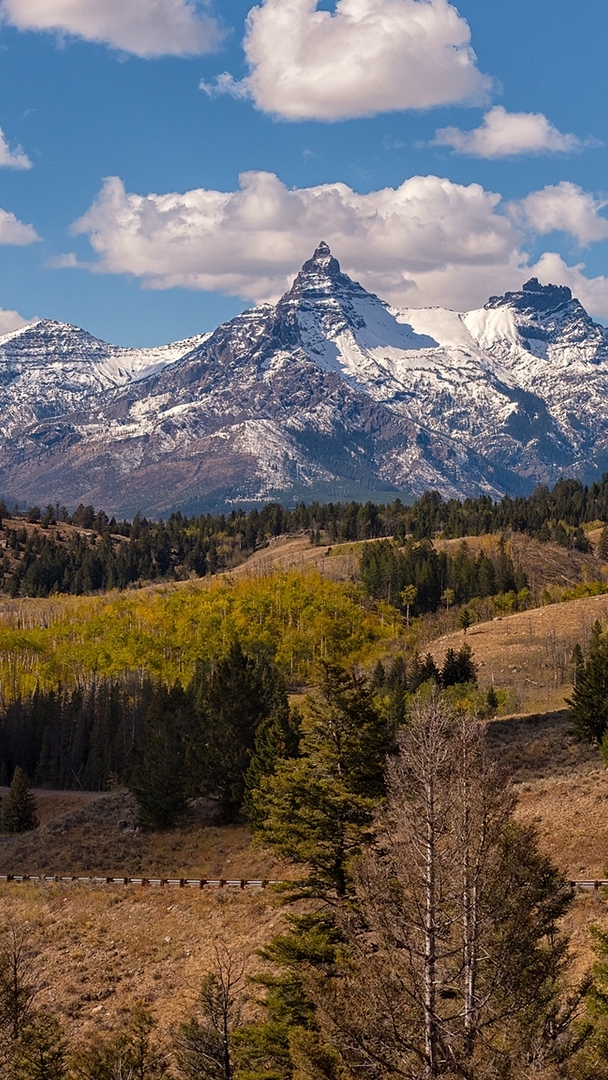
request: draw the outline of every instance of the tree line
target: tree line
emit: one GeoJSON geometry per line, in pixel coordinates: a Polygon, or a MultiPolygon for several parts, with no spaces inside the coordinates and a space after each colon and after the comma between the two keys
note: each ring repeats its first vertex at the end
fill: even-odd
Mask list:
{"type": "Polygon", "coordinates": [[[483,598],[498,595],[511,594],[523,604],[529,599],[527,575],[520,567],[515,567],[501,540],[495,555],[489,555],[482,551],[473,554],[464,542],[455,552],[437,551],[430,540],[408,540],[400,547],[396,542],[385,539],[364,545],[360,559],[360,578],[367,593],[377,599],[383,599],[404,610],[411,609],[413,614],[435,611],[442,605],[463,604],[476,597],[483,598]]]}
{"type": "MultiPolygon", "coordinates": [[[[215,802],[219,819],[230,822],[241,812],[252,813],[251,792],[282,756],[297,756],[301,734],[299,713],[288,706],[286,681],[273,660],[247,654],[237,640],[214,662],[199,661],[187,688],[178,679],[171,686],[150,677],[128,674],[112,679],[92,678],[86,686],[45,690],[38,687],[30,697],[17,698],[0,710],[0,783],[6,786],[17,773],[26,776],[33,786],[63,789],[105,790],[110,782],[121,782],[132,789],[137,798],[142,822],[153,827],[168,827],[184,813],[190,798],[203,796],[215,802]]],[[[463,684],[476,685],[476,668],[467,642],[457,651],[449,648],[441,666],[430,656],[405,658],[401,653],[385,664],[377,663],[370,681],[376,704],[397,723],[405,717],[405,700],[425,682],[446,688],[463,684]]]]}
{"type": "Polygon", "coordinates": [[[104,790],[112,779],[130,785],[138,796],[142,820],[156,827],[170,826],[185,809],[188,797],[205,796],[216,800],[222,821],[234,820],[243,803],[248,768],[259,740],[258,754],[262,754],[262,741],[270,737],[269,730],[290,749],[292,722],[284,680],[273,662],[245,654],[237,641],[212,665],[200,660],[186,689],[179,680],[170,686],[146,676],[142,678],[127,675],[113,679],[92,679],[86,687],[35,690],[31,697],[12,701],[0,713],[0,782],[7,784],[17,769],[23,770],[33,785],[64,789],[104,790]]]}
{"type": "MultiPolygon", "coordinates": [[[[186,577],[192,573],[201,577],[234,566],[276,536],[306,532],[313,544],[354,541],[391,537],[400,545],[409,537],[418,540],[438,535],[449,538],[515,531],[585,552],[591,548],[583,526],[591,521],[608,521],[608,473],[599,481],[588,487],[573,479],[559,480],[552,489],[540,485],[529,495],[495,501],[489,496],[463,500],[446,500],[434,490],[407,506],[398,498],[389,504],[359,503],[301,503],[289,509],[275,502],[248,511],[240,507],[226,514],[189,516],[173,512],[166,521],[152,521],[138,514],[132,521],[110,519],[105,512],[81,504],[71,515],[63,506],[32,507],[24,512],[16,508],[10,514],[37,528],[4,527],[4,555],[0,564],[0,587],[11,596],[47,596],[58,592],[78,594],[127,587],[135,583],[186,577]],[[60,537],[54,525],[68,524],[83,531],[68,539],[60,537]]],[[[0,501],[0,530],[10,511],[0,501]]],[[[608,536],[606,532],[604,557],[608,557],[608,536]]]]}

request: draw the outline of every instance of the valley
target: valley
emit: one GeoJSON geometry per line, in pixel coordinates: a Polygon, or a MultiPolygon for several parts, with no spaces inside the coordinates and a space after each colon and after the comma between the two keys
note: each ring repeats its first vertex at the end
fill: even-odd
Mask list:
{"type": "MultiPolygon", "coordinates": [[[[172,822],[160,828],[141,825],[141,806],[130,790],[142,761],[149,761],[153,788],[171,787],[171,769],[180,767],[171,732],[181,733],[186,749],[230,709],[233,720],[256,694],[255,670],[288,689],[289,716],[299,709],[304,740],[318,704],[323,667],[356,674],[349,691],[377,730],[430,691],[417,669],[429,654],[447,700],[486,717],[485,740],[514,783],[516,822],[535,829],[540,850],[568,880],[604,877],[608,864],[608,776],[598,747],[576,739],[567,703],[573,692],[575,646],[587,653],[596,621],[608,626],[608,582],[603,483],[587,489],[573,482],[515,502],[445,502],[433,495],[408,506],[341,505],[284,511],[272,505],[255,516],[177,519],[174,523],[116,522],[84,506],[65,520],[44,523],[31,511],[2,517],[7,590],[0,601],[0,639],[2,808],[10,801],[9,783],[16,762],[26,766],[40,824],[32,830],[0,834],[0,874],[175,878],[309,880],[297,841],[292,855],[243,812],[227,822],[199,759],[189,758],[189,792],[204,784],[172,822]],[[82,572],[92,552],[115,552],[135,574],[130,588],[86,591],[82,572]],[[40,567],[58,552],[69,553],[65,580],[74,593],[26,594],[45,587],[40,567]],[[478,686],[447,683],[447,660],[470,646],[478,686]],[[218,561],[199,576],[187,560],[213,543],[218,561]],[[155,757],[155,726],[169,738],[155,757]],[[507,514],[522,530],[506,525],[507,514]]],[[[289,930],[291,918],[309,919],[320,901],[310,897],[290,903],[272,889],[154,887],[26,881],[0,883],[1,933],[25,927],[38,1009],[51,1011],[74,1048],[129,1030],[142,1001],[153,1021],[151,1045],[174,1061],[176,1034],[200,1007],[200,981],[226,956],[249,976],[271,970],[258,952],[289,930]]],[[[604,894],[578,892],[560,922],[574,949],[567,979],[581,978],[593,959],[590,926],[608,927],[604,894]]],[[[238,744],[220,723],[215,749],[216,777],[230,769],[238,744]]],[[[281,773],[272,741],[252,748],[281,773]]],[[[249,997],[244,1014],[252,1024],[263,1023],[264,1010],[249,997]]]]}

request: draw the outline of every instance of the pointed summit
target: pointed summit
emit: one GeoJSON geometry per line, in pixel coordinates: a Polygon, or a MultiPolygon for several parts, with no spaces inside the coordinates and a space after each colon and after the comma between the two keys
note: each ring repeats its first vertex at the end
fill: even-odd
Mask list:
{"type": "Polygon", "coordinates": [[[327,259],[327,258],[331,258],[331,253],[330,249],[328,245],[325,241],[321,241],[315,251],[313,257],[313,261],[320,262],[327,259]]]}
{"type": "Polygon", "coordinates": [[[312,258],[306,261],[303,266],[301,272],[305,274],[324,272],[333,278],[341,273],[341,269],[338,260],[334,258],[328,245],[325,241],[321,241],[314,252],[312,258]]]}
{"type": "Polygon", "coordinates": [[[321,241],[314,252],[313,256],[304,263],[293,284],[292,288],[283,299],[288,300],[334,296],[341,293],[349,294],[353,291],[362,291],[360,286],[341,271],[340,263],[332,254],[328,245],[325,241],[321,241]]]}

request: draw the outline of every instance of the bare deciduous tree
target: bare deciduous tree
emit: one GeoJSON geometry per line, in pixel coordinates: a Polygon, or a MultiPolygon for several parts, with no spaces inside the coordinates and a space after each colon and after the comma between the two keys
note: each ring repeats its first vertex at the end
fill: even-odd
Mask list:
{"type": "Polygon", "coordinates": [[[513,821],[514,797],[507,779],[487,751],[482,723],[453,715],[437,695],[415,706],[408,727],[399,737],[399,752],[388,765],[388,802],[376,821],[376,844],[355,870],[357,906],[344,907],[340,919],[347,946],[337,979],[310,979],[324,1034],[340,1051],[348,1072],[380,1078],[401,1077],[416,1080],[446,1076],[466,1078],[524,1077],[532,1062],[565,1060],[577,1042],[571,1032],[578,999],[566,1000],[562,987],[568,947],[556,924],[570,902],[570,887],[538,849],[534,833],[513,821]]]}
{"type": "Polygon", "coordinates": [[[181,1026],[176,1043],[176,1055],[181,1076],[191,1080],[232,1080],[234,1073],[232,1034],[240,1027],[244,993],[244,967],[225,946],[216,946],[214,950],[215,958],[214,969],[205,976],[200,990],[197,1015],[181,1026]]]}

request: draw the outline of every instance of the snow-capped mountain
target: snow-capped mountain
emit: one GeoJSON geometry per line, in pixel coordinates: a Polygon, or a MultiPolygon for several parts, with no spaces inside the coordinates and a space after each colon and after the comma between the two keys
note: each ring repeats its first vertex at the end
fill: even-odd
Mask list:
{"type": "Polygon", "coordinates": [[[121,386],[160,370],[203,342],[208,334],[156,348],[130,349],[111,345],[74,326],[49,320],[39,320],[0,338],[0,437],[7,437],[19,432],[32,422],[68,412],[92,395],[121,386]]]}
{"type": "Polygon", "coordinates": [[[436,488],[448,496],[518,493],[568,474],[590,480],[608,469],[608,330],[594,323],[567,288],[528,281],[521,291],[491,298],[484,308],[463,314],[440,308],[395,310],[345,275],[325,244],[321,244],[277,305],[263,305],[245,312],[208,335],[152,350],[117,349],[62,323],[38,322],[0,339],[0,492],[19,501],[89,503],[120,513],[166,514],[172,509],[216,508],[233,502],[391,497],[436,488]]]}

